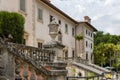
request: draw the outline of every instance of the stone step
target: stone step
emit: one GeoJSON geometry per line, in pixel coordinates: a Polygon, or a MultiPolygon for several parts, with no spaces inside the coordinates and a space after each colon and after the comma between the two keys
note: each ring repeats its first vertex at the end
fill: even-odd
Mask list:
{"type": "Polygon", "coordinates": [[[98,75],[102,75],[104,72],[91,66],[86,65],[81,63],[73,62],[72,64],[76,66],[86,70],[94,73],[98,75]]]}
{"type": "Polygon", "coordinates": [[[90,63],[88,63],[88,65],[99,70],[104,71],[102,72],[107,73],[111,72],[111,71],[107,69],[94,64],[90,63]]]}

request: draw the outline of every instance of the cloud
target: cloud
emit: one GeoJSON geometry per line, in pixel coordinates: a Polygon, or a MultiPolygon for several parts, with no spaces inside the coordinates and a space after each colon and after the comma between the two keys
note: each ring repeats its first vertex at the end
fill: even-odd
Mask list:
{"type": "Polygon", "coordinates": [[[106,0],[105,3],[106,7],[108,5],[112,5],[113,4],[115,0],[106,0]]]}
{"type": "Polygon", "coordinates": [[[95,26],[98,30],[102,30],[102,31],[111,33],[112,34],[120,34],[120,30],[119,32],[120,28],[120,0],[51,0],[52,3],[60,9],[62,10],[73,18],[79,21],[82,21],[84,16],[88,15],[89,16],[91,17],[93,26],[95,26]]]}

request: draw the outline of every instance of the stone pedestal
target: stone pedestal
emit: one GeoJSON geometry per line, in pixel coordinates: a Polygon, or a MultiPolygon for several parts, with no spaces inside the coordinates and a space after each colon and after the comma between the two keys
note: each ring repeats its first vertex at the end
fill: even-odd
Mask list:
{"type": "Polygon", "coordinates": [[[48,80],[66,80],[66,78],[68,71],[66,69],[67,63],[61,62],[56,62],[52,63],[48,63],[47,66],[48,66],[52,69],[50,70],[51,74],[48,78],[48,80]]]}
{"type": "Polygon", "coordinates": [[[67,63],[63,62],[59,60],[58,59],[58,58],[63,56],[62,52],[63,54],[63,48],[66,47],[62,44],[56,41],[52,41],[44,45],[44,48],[50,50],[54,50],[55,51],[55,55],[54,62],[52,63],[48,63],[46,66],[50,67],[51,75],[50,75],[48,80],[66,80],[66,78],[68,71],[66,69],[67,63]]]}

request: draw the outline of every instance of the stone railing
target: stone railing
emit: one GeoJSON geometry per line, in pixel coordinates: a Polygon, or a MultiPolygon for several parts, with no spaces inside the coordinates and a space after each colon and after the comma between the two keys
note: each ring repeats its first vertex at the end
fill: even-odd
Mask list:
{"type": "Polygon", "coordinates": [[[74,59],[75,62],[80,63],[87,65],[88,65],[88,60],[77,57],[77,58],[74,59]]]}
{"type": "Polygon", "coordinates": [[[44,65],[47,63],[52,63],[54,61],[55,53],[54,51],[50,50],[46,50],[33,47],[29,46],[26,46],[22,44],[17,44],[8,42],[4,42],[1,38],[0,40],[0,47],[3,47],[9,51],[9,53],[10,53],[16,56],[17,57],[18,57],[27,62],[31,64],[45,74],[49,75],[51,73],[49,71],[44,68],[44,65]]]}
{"type": "Polygon", "coordinates": [[[67,57],[58,57],[57,60],[60,61],[69,62],[67,63],[71,62],[75,61],[75,62],[84,64],[88,65],[88,60],[83,59],[78,57],[73,58],[71,57],[65,58],[67,57]]]}
{"type": "MultiPolygon", "coordinates": [[[[51,50],[37,48],[29,46],[26,46],[22,44],[18,44],[9,42],[6,42],[0,38],[0,51],[2,51],[2,53],[0,57],[0,66],[4,68],[0,68],[0,76],[5,76],[6,79],[15,80],[15,79],[18,80],[22,80],[23,76],[25,80],[27,80],[28,76],[30,77],[33,75],[28,75],[28,72],[37,76],[37,78],[40,77],[44,78],[44,80],[54,80],[52,79],[57,80],[59,80],[59,77],[63,79],[60,80],[65,80],[65,78],[67,74],[66,66],[67,64],[63,62],[55,62],[55,51],[51,50]],[[4,64],[1,64],[1,62],[4,62],[4,64]],[[5,74],[1,74],[2,71],[5,74]],[[25,74],[21,76],[20,74],[25,74]],[[8,67],[5,66],[9,66],[10,66],[10,68],[8,67]],[[9,71],[9,69],[11,70],[13,71],[9,71]],[[8,71],[9,73],[5,72],[8,71]],[[1,66],[1,65],[5,65],[3,66],[1,66]],[[12,76],[10,75],[11,73],[12,75],[12,76]],[[2,55],[2,60],[1,58],[2,55]],[[10,77],[7,77],[8,76],[10,77]]],[[[34,78],[33,80],[35,80],[34,78]]]]}
{"type": "Polygon", "coordinates": [[[30,63],[44,73],[48,75],[49,74],[51,73],[45,69],[44,66],[45,64],[50,62],[51,64],[53,62],[55,54],[54,55],[55,52],[51,50],[44,50],[37,48],[23,45],[19,44],[9,43],[5,44],[8,46],[6,46],[9,52],[12,53],[17,56],[26,61],[30,63]]]}
{"type": "Polygon", "coordinates": [[[22,45],[21,44],[7,43],[7,46],[6,46],[8,50],[12,53],[17,54],[15,55],[19,56],[24,59],[28,59],[33,60],[38,62],[43,63],[53,62],[55,54],[55,52],[51,50],[46,50],[33,47],[22,45]]]}

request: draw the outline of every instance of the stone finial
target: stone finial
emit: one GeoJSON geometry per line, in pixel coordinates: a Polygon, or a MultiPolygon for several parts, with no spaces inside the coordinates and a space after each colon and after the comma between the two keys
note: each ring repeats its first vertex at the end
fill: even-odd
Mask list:
{"type": "Polygon", "coordinates": [[[91,23],[91,20],[89,16],[84,16],[84,21],[89,22],[87,23],[91,23]]]}

